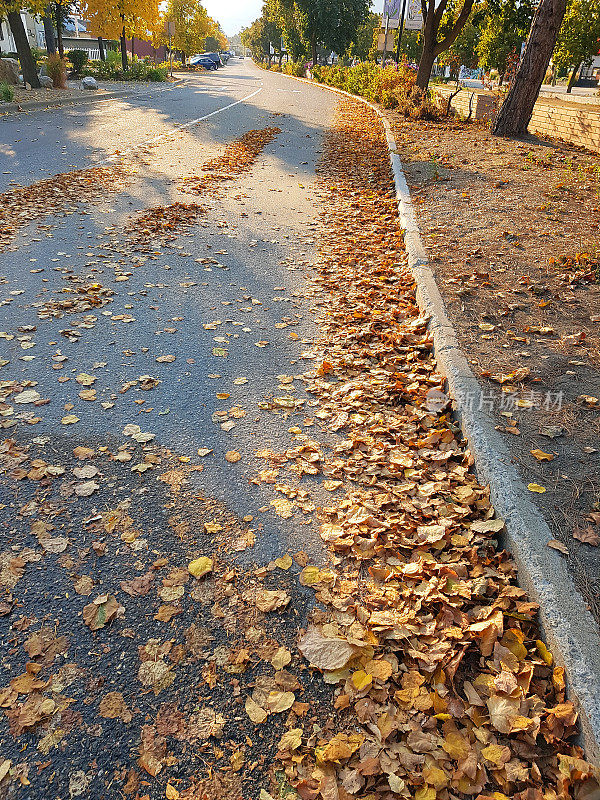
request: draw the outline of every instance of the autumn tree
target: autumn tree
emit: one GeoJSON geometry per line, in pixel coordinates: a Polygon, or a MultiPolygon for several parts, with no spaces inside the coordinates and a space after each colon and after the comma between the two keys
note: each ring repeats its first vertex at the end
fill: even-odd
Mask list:
{"type": "Polygon", "coordinates": [[[416,83],[421,89],[427,89],[435,59],[452,46],[467,22],[473,9],[474,0],[430,0],[421,0],[421,4],[424,23],[423,27],[422,50],[417,76],[416,83]]]}
{"type": "MultiPolygon", "coordinates": [[[[31,49],[21,14],[22,4],[17,0],[0,0],[0,19],[6,18],[15,43],[24,81],[34,88],[40,88],[41,85],[37,71],[37,66],[32,54],[31,49]]],[[[37,6],[34,2],[26,8],[34,14],[44,14],[45,4],[42,0],[37,6]]]]}
{"type": "Polygon", "coordinates": [[[126,42],[127,38],[151,39],[159,18],[158,0],[82,0],[82,12],[89,21],[96,36],[101,36],[107,39],[120,39],[122,65],[124,72],[128,67],[128,59],[126,42]]]}
{"type": "Polygon", "coordinates": [[[184,62],[186,57],[196,53],[204,52],[205,41],[211,30],[210,18],[199,0],[168,0],[167,8],[165,14],[166,18],[175,23],[175,33],[172,39],[172,48],[182,53],[184,62]]]}
{"type": "Polygon", "coordinates": [[[557,69],[571,69],[567,90],[570,94],[581,65],[592,59],[600,50],[600,5],[598,0],[568,0],[566,12],[559,33],[552,60],[557,69]]]}
{"type": "Polygon", "coordinates": [[[502,105],[493,127],[492,133],[501,136],[517,137],[525,134],[532,115],[535,104],[553,52],[566,9],[566,0],[540,0],[534,16],[530,32],[522,58],[506,99],[502,105]]]}

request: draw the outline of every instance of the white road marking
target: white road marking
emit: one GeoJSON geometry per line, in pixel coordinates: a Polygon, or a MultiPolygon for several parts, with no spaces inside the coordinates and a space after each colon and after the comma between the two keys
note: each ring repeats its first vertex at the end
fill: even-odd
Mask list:
{"type": "Polygon", "coordinates": [[[142,147],[149,145],[175,134],[180,131],[190,127],[249,100],[262,91],[262,86],[242,99],[233,102],[208,114],[185,123],[176,126],[170,131],[163,133],[123,150],[96,163],[103,163],[117,159],[124,155],[142,147]]]}

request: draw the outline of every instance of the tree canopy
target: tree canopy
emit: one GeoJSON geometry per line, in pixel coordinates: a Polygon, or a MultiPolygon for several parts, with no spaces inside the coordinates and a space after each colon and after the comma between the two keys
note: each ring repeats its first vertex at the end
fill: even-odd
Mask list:
{"type": "Polygon", "coordinates": [[[589,60],[600,51],[600,5],[597,0],[569,0],[552,58],[554,65],[559,69],[573,68],[569,88],[573,85],[577,70],[581,64],[589,60]]]}

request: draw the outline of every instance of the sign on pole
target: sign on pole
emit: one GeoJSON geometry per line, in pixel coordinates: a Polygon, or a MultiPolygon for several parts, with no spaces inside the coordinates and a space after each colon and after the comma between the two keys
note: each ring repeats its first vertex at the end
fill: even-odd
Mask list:
{"type": "Polygon", "coordinates": [[[165,23],[165,33],[170,37],[174,36],[176,31],[175,28],[175,21],[173,20],[166,20],[165,23]]]}
{"type": "Polygon", "coordinates": [[[423,27],[422,9],[420,0],[408,0],[408,4],[405,22],[405,29],[410,30],[421,30],[423,27]]]}
{"type": "Polygon", "coordinates": [[[390,21],[393,20],[399,20],[402,0],[384,0],[383,18],[388,17],[390,21]]]}
{"type": "Polygon", "coordinates": [[[377,46],[378,52],[389,52],[393,51],[394,45],[394,34],[391,30],[387,32],[387,40],[385,31],[381,31],[378,36],[378,44],[377,46]]]}

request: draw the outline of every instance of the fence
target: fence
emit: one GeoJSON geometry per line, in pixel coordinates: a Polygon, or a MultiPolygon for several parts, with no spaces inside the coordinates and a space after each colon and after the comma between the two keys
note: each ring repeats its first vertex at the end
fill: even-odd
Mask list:
{"type": "MultiPolygon", "coordinates": [[[[541,136],[558,139],[600,154],[600,104],[596,107],[590,103],[585,104],[554,98],[539,98],[535,105],[528,132],[541,136]]],[[[497,113],[500,101],[499,97],[489,92],[465,88],[452,98],[451,105],[461,116],[476,120],[485,121],[493,119],[497,113]]],[[[455,90],[449,86],[436,86],[433,91],[447,102],[455,90]]]]}

